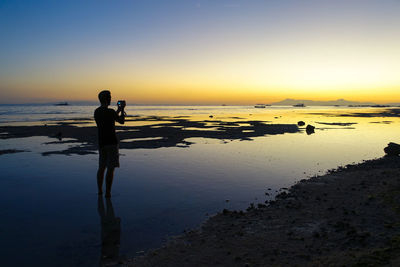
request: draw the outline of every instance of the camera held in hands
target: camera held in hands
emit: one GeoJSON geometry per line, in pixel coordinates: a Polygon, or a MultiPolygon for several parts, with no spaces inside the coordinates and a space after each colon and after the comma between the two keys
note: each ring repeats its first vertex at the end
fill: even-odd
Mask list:
{"type": "Polygon", "coordinates": [[[124,108],[126,105],[126,101],[124,100],[118,100],[117,105],[119,106],[117,107],[124,108]]]}

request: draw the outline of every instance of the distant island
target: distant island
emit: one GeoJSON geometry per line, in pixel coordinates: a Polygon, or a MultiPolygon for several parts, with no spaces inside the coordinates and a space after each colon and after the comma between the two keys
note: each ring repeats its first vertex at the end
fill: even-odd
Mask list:
{"type": "Polygon", "coordinates": [[[307,100],[291,99],[290,98],[277,102],[271,104],[274,105],[281,105],[290,106],[297,105],[300,103],[304,104],[306,106],[351,106],[374,106],[378,104],[370,102],[366,102],[348,101],[343,99],[339,99],[330,101],[321,101],[307,100]]]}

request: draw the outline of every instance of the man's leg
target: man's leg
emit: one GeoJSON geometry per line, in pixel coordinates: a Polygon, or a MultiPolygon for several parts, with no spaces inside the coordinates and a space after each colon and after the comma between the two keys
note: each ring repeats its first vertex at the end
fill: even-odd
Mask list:
{"type": "Polygon", "coordinates": [[[111,189],[113,181],[114,173],[114,167],[109,167],[108,169],[107,167],[106,178],[106,192],[105,197],[111,197],[111,189]]]}
{"type": "Polygon", "coordinates": [[[97,180],[98,190],[98,194],[101,195],[103,191],[103,189],[102,191],[104,177],[105,167],[99,167],[97,174],[97,180]]]}

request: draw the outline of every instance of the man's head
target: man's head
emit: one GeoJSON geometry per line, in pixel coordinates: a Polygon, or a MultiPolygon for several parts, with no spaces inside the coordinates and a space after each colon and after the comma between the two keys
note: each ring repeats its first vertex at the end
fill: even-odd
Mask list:
{"type": "Polygon", "coordinates": [[[110,105],[111,101],[111,95],[110,91],[106,90],[102,90],[104,91],[101,91],[98,95],[99,100],[102,105],[108,105],[106,106],[110,105]]]}

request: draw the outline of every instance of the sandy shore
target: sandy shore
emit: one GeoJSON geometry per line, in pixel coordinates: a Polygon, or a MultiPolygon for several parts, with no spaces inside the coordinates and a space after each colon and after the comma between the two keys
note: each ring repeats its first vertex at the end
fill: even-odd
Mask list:
{"type": "Polygon", "coordinates": [[[326,175],[301,181],[287,191],[280,194],[275,201],[250,207],[245,211],[231,211],[225,210],[205,222],[200,229],[190,231],[169,241],[164,247],[151,251],[144,255],[118,264],[128,266],[323,266],[370,266],[381,265],[400,266],[400,157],[385,157],[380,159],[340,168],[326,175]]]}

